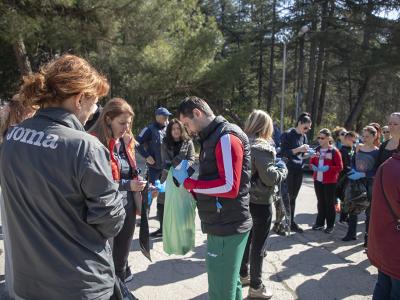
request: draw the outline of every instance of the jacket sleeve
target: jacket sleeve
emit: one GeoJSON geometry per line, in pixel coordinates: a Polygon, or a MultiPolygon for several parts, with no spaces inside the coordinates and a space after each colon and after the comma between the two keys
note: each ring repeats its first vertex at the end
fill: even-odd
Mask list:
{"type": "Polygon", "coordinates": [[[126,179],[121,179],[119,182],[119,191],[131,191],[131,187],[130,182],[132,180],[126,179]]]}
{"type": "Polygon", "coordinates": [[[161,156],[163,163],[163,168],[160,180],[161,183],[163,183],[166,181],[168,174],[170,167],[171,169],[172,163],[172,159],[169,154],[167,150],[167,147],[164,141],[161,146],[161,156]]]}
{"type": "Polygon", "coordinates": [[[289,138],[289,134],[286,132],[281,135],[281,155],[284,157],[290,158],[293,154],[292,149],[297,148],[293,146],[289,138]]]}
{"type": "Polygon", "coordinates": [[[343,169],[343,163],[341,153],[337,149],[333,149],[334,153],[333,165],[331,167],[332,171],[334,171],[336,173],[340,173],[343,169]]]}
{"type": "Polygon", "coordinates": [[[150,142],[151,138],[151,130],[147,127],[145,127],[136,138],[137,144],[136,148],[140,154],[142,156],[145,158],[149,157],[150,155],[146,149],[145,146],[150,142]]]}
{"type": "Polygon", "coordinates": [[[186,158],[188,161],[188,166],[193,166],[195,162],[195,150],[194,145],[192,140],[189,140],[188,145],[188,150],[186,158]]]}
{"type": "Polygon", "coordinates": [[[272,154],[264,151],[252,150],[254,153],[254,159],[253,161],[259,177],[263,184],[267,186],[273,186],[278,184],[287,177],[287,169],[281,169],[276,167],[274,163],[274,158],[272,154]]]}
{"type": "Polygon", "coordinates": [[[164,141],[161,146],[161,156],[163,163],[163,169],[168,170],[169,170],[172,165],[172,162],[173,158],[170,154],[167,148],[167,146],[164,141]]]}
{"type": "Polygon", "coordinates": [[[122,197],[118,190],[118,184],[113,180],[109,163],[108,151],[103,147],[91,148],[91,151],[87,154],[85,164],[81,178],[81,188],[86,199],[87,213],[87,223],[92,225],[107,239],[116,236],[121,229],[123,225],[125,217],[125,211],[123,206],[122,197]]]}
{"type": "Polygon", "coordinates": [[[213,180],[197,180],[189,178],[185,180],[184,187],[188,190],[195,193],[208,195],[216,197],[221,197],[234,199],[238,196],[242,171],[244,150],[243,145],[239,138],[231,134],[226,134],[221,137],[216,146],[215,153],[216,161],[218,172],[218,178],[213,180]]]}
{"type": "Polygon", "coordinates": [[[312,156],[310,159],[310,165],[314,165],[318,167],[318,157],[316,156],[312,156]]]}

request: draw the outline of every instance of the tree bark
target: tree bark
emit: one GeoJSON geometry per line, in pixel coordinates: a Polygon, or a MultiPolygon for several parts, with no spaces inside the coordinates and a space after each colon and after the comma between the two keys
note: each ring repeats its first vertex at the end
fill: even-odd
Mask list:
{"type": "MultiPolygon", "coordinates": [[[[345,127],[350,129],[353,128],[357,120],[360,120],[360,116],[366,101],[367,100],[369,84],[373,76],[373,71],[363,66],[360,70],[360,80],[357,98],[356,102],[351,110],[349,115],[345,123],[345,127]]],[[[364,53],[368,53],[370,46],[370,42],[372,35],[371,21],[374,8],[373,0],[369,0],[367,5],[365,26],[364,29],[363,40],[361,46],[364,53]]],[[[367,65],[371,57],[367,57],[363,60],[365,61],[364,66],[367,65]]]]}
{"type": "MultiPolygon", "coordinates": [[[[312,106],[314,93],[315,75],[316,64],[317,42],[315,35],[312,39],[310,49],[310,54],[309,69],[307,91],[307,111],[311,111],[312,110],[312,106]]],[[[312,26],[311,28],[313,33],[315,33],[317,29],[317,23],[315,19],[313,19],[312,26]]]]}
{"type": "Polygon", "coordinates": [[[260,29],[259,40],[259,56],[258,77],[258,107],[261,107],[264,96],[264,76],[263,71],[264,65],[263,67],[264,53],[264,41],[263,43],[264,35],[264,26],[263,5],[261,2],[260,13],[260,17],[261,21],[260,22],[260,26],[259,31],[260,29]]]}
{"type": "Polygon", "coordinates": [[[27,55],[25,46],[24,41],[22,37],[18,37],[18,39],[14,42],[13,47],[14,52],[17,62],[18,67],[22,76],[28,75],[28,74],[32,73],[31,65],[29,59],[27,55]]]}

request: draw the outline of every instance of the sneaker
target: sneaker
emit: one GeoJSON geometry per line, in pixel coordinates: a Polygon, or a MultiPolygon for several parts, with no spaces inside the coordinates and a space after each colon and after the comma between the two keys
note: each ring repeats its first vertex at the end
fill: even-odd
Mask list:
{"type": "Polygon", "coordinates": [[[271,290],[266,288],[263,284],[259,289],[255,289],[250,287],[249,291],[248,298],[267,299],[268,299],[272,298],[273,294],[271,290]]]}
{"type": "Polygon", "coordinates": [[[161,237],[163,236],[162,231],[163,230],[160,229],[156,230],[157,231],[151,233],[150,236],[151,237],[161,237]]]}
{"type": "Polygon", "coordinates": [[[277,224],[279,225],[274,225],[273,229],[272,230],[277,234],[281,236],[285,236],[286,234],[285,230],[281,224],[277,224]]]}
{"type": "Polygon", "coordinates": [[[327,227],[324,231],[325,233],[330,234],[333,232],[334,228],[332,227],[327,227]]]}
{"type": "Polygon", "coordinates": [[[291,225],[291,231],[299,233],[303,233],[304,231],[298,224],[294,223],[291,225]]]}
{"type": "Polygon", "coordinates": [[[242,286],[248,286],[250,283],[250,276],[248,275],[244,277],[240,276],[240,279],[242,286]]]}
{"type": "Polygon", "coordinates": [[[319,230],[323,230],[324,228],[324,226],[316,225],[315,224],[312,228],[312,230],[317,230],[315,231],[319,230]]]}
{"type": "Polygon", "coordinates": [[[346,235],[343,239],[342,237],[342,241],[347,242],[348,241],[357,240],[357,238],[355,237],[351,237],[346,235]]]}
{"type": "Polygon", "coordinates": [[[133,273],[132,275],[130,267],[127,267],[126,270],[125,278],[124,282],[127,283],[133,280],[133,273]]]}

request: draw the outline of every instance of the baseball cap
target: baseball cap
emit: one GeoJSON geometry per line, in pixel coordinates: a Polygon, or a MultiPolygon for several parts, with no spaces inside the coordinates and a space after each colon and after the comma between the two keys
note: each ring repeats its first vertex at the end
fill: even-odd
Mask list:
{"type": "Polygon", "coordinates": [[[160,107],[156,109],[155,114],[156,115],[161,115],[168,116],[172,115],[167,109],[163,107],[160,107]]]}

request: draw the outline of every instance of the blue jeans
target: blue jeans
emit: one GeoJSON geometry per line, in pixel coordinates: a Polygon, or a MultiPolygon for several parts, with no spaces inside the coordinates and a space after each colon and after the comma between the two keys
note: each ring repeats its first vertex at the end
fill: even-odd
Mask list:
{"type": "Polygon", "coordinates": [[[373,300],[396,300],[400,299],[400,280],[394,278],[387,275],[380,271],[379,271],[378,275],[378,279],[376,283],[373,295],[373,300]]]}

